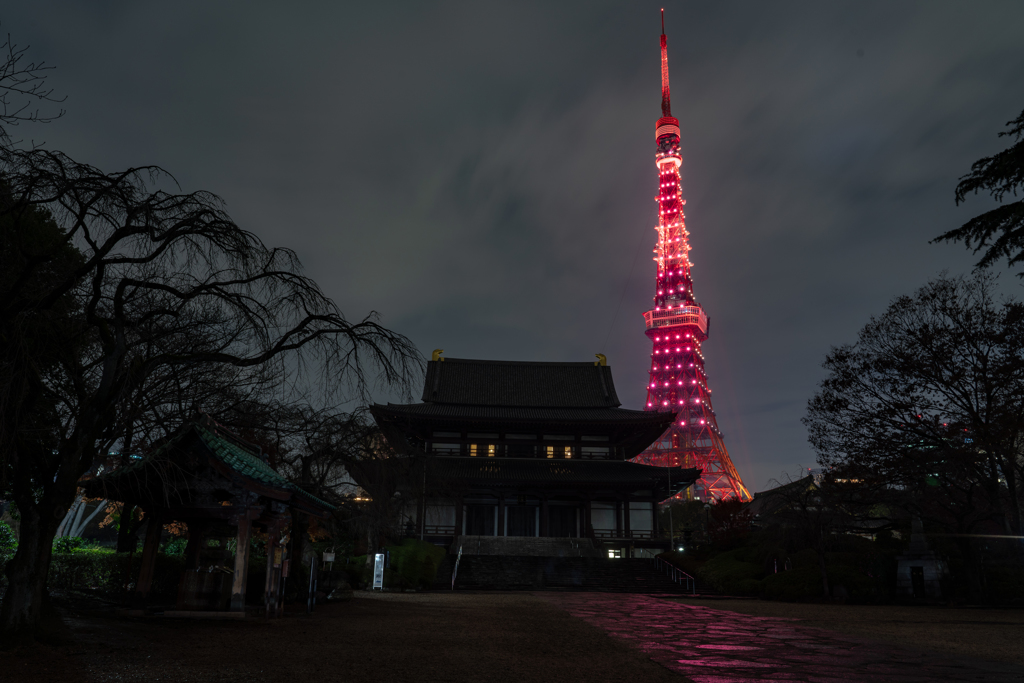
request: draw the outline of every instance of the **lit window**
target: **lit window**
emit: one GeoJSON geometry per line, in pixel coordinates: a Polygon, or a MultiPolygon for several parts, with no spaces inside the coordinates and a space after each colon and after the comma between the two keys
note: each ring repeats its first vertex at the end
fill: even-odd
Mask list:
{"type": "Polygon", "coordinates": [[[489,444],[487,448],[488,448],[488,457],[494,457],[496,453],[496,445],[492,444],[489,444]]]}
{"type": "Polygon", "coordinates": [[[547,446],[546,448],[547,454],[547,458],[554,458],[554,447],[552,446],[547,446]]]}
{"type": "Polygon", "coordinates": [[[477,444],[470,444],[469,451],[470,449],[470,455],[474,457],[477,456],[477,444]]]}

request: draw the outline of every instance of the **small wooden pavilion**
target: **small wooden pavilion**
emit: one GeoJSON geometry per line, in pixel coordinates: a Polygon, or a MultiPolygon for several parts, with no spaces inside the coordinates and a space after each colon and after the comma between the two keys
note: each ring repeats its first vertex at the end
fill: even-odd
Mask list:
{"type": "Polygon", "coordinates": [[[284,541],[292,507],[315,517],[326,517],[334,507],[286,480],[269,465],[260,448],[242,440],[204,414],[152,452],[121,467],[88,480],[82,484],[87,494],[138,506],[144,510],[148,523],[134,601],[137,608],[145,604],[149,594],[163,525],[176,521],[184,522],[188,529],[184,571],[180,580],[176,610],[170,614],[197,613],[244,616],[251,535],[255,529],[267,532],[267,576],[263,595],[268,617],[280,612],[280,585],[287,572],[284,541]]]}

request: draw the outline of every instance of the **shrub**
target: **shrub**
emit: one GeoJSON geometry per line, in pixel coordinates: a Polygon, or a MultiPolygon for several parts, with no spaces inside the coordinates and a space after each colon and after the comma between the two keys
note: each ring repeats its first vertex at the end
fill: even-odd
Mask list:
{"type": "Polygon", "coordinates": [[[993,602],[997,601],[1001,604],[1019,606],[1024,604],[1024,573],[1019,566],[1007,565],[994,565],[989,567],[986,573],[986,580],[989,599],[993,602]]]}
{"type": "Polygon", "coordinates": [[[8,524],[4,522],[0,522],[0,566],[2,566],[9,558],[13,556],[16,551],[18,543],[13,531],[8,524]]]}
{"type": "Polygon", "coordinates": [[[58,537],[54,539],[52,547],[54,553],[70,553],[82,547],[85,542],[83,538],[79,537],[58,537]]]}
{"type": "MultiPolygon", "coordinates": [[[[112,549],[100,548],[81,548],[73,552],[53,554],[50,567],[49,585],[53,588],[62,591],[93,589],[110,596],[123,594],[126,577],[130,588],[135,586],[141,563],[141,554],[115,553],[112,549]]],[[[183,567],[183,557],[170,555],[157,554],[150,597],[155,600],[174,600],[183,567]]]]}
{"type": "MultiPolygon", "coordinates": [[[[387,546],[386,550],[389,554],[390,564],[385,570],[383,587],[403,589],[427,589],[435,582],[438,569],[446,553],[444,548],[415,539],[405,539],[399,546],[387,546]]],[[[344,564],[335,566],[348,574],[348,583],[354,587],[366,587],[372,584],[372,568],[366,568],[366,555],[347,558],[344,564]]]]}
{"type": "Polygon", "coordinates": [[[762,581],[762,594],[765,598],[778,600],[795,601],[814,599],[822,597],[822,586],[820,572],[818,567],[799,566],[789,571],[775,573],[768,576],[762,581]]]}
{"type": "Polygon", "coordinates": [[[163,553],[170,556],[183,556],[187,545],[187,537],[173,537],[165,543],[163,553]]]}
{"type": "MultiPolygon", "coordinates": [[[[762,598],[792,601],[819,600],[823,597],[821,574],[816,562],[814,566],[802,564],[790,571],[768,575],[762,582],[762,598]]],[[[855,566],[839,564],[828,564],[826,568],[832,597],[837,598],[843,597],[852,602],[875,602],[881,597],[878,586],[878,580],[869,576],[855,566]]]]}
{"type": "Polygon", "coordinates": [[[857,567],[848,565],[827,565],[829,583],[833,598],[840,598],[841,589],[845,589],[847,599],[852,602],[873,602],[879,598],[879,593],[875,579],[867,575],[857,567]]]}
{"type": "Polygon", "coordinates": [[[422,589],[429,588],[435,581],[438,569],[446,553],[444,548],[415,539],[405,539],[400,546],[391,546],[387,548],[390,555],[390,568],[395,572],[400,588],[413,588],[422,589]]]}
{"type": "Polygon", "coordinates": [[[730,594],[743,595],[758,594],[761,590],[761,585],[757,580],[762,572],[761,567],[753,562],[745,561],[747,549],[743,548],[719,554],[699,568],[697,578],[719,591],[730,594]]]}

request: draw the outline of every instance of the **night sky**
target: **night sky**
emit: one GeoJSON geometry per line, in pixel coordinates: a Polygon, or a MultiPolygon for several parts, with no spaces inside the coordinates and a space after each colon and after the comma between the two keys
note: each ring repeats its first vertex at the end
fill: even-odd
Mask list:
{"type": "MultiPolygon", "coordinates": [[[[474,2],[462,3],[7,3],[0,28],[57,69],[50,78],[68,113],[48,126],[21,127],[15,132],[109,171],[155,163],[174,173],[184,190],[210,189],[224,198],[231,216],[271,245],[294,248],[310,273],[351,319],[379,310],[385,325],[410,337],[424,354],[442,347],[450,357],[584,362],[607,353],[625,408],[643,407],[650,350],[641,315],[653,295],[656,211],[655,122],[660,115],[658,2],[474,2]]],[[[717,416],[733,459],[751,491],[814,463],[801,420],[830,346],[854,341],[857,331],[899,294],[909,293],[943,270],[969,272],[975,258],[960,245],[928,245],[928,240],[992,206],[979,196],[956,208],[952,190],[973,161],[1008,146],[995,135],[1024,108],[1024,2],[844,2],[666,3],[673,114],[679,118],[695,294],[713,321],[704,350],[717,416]]],[[[1008,272],[1002,278],[1008,292],[1020,286],[1008,272]]]]}

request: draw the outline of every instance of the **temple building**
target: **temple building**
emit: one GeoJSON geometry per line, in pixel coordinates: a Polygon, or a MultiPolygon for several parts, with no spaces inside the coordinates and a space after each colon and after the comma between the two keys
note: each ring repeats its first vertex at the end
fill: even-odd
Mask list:
{"type": "Polygon", "coordinates": [[[610,371],[602,355],[597,362],[516,362],[444,358],[436,351],[426,373],[421,403],[405,405],[373,405],[370,410],[392,448],[401,455],[421,459],[426,465],[401,488],[407,500],[405,530],[423,539],[455,548],[472,541],[515,554],[526,538],[591,539],[590,546],[615,557],[646,554],[664,549],[668,541],[659,537],[658,503],[688,488],[700,475],[700,470],[677,467],[656,467],[630,462],[671,425],[677,413],[621,409],[610,371]]]}

